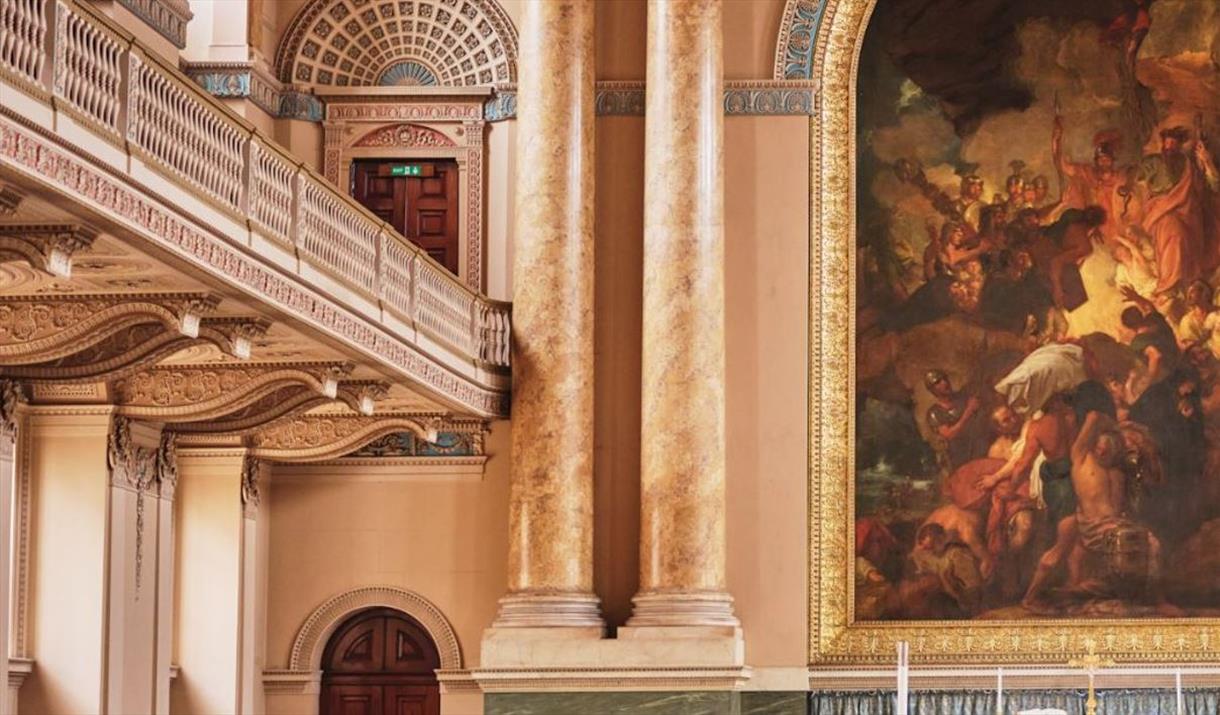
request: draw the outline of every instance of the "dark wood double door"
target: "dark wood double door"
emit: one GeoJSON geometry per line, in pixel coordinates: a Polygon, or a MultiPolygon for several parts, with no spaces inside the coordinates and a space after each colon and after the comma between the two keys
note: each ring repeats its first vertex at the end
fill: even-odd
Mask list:
{"type": "Polygon", "coordinates": [[[456,161],[448,160],[357,160],[353,162],[351,194],[356,200],[421,248],[456,276],[459,272],[459,215],[458,211],[459,171],[456,161]],[[406,170],[419,175],[398,175],[406,170]]]}
{"type": "Polygon", "coordinates": [[[324,650],[321,715],[440,715],[439,687],[434,671],[440,666],[439,655],[429,635],[418,623],[395,609],[377,608],[360,612],[340,625],[324,650]]]}

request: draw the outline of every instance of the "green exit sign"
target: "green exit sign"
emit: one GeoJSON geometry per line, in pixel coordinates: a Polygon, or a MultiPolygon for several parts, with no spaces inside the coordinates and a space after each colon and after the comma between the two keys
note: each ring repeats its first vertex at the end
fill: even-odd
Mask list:
{"type": "Polygon", "coordinates": [[[408,164],[403,165],[396,165],[391,167],[390,172],[391,176],[422,176],[423,172],[423,165],[408,164]]]}

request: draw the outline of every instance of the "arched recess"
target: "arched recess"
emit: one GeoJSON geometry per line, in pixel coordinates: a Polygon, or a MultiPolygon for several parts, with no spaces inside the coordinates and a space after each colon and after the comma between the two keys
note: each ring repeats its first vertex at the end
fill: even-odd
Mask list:
{"type": "Polygon", "coordinates": [[[417,593],[393,586],[384,585],[357,588],[330,598],[311,613],[298,632],[290,655],[289,670],[314,672],[321,671],[323,653],[327,643],[337,628],[352,614],[373,607],[389,607],[405,613],[422,625],[434,642],[440,654],[441,670],[456,670],[462,668],[462,657],[456,634],[449,622],[435,605],[417,593]]]}
{"type": "Polygon", "coordinates": [[[818,31],[830,0],[787,0],[776,45],[773,79],[780,80],[808,80],[814,78],[813,67],[813,60],[818,31]]]}
{"type": "Polygon", "coordinates": [[[506,12],[493,0],[309,0],[290,23],[277,48],[275,67],[278,80],[287,84],[322,86],[371,86],[385,83],[398,84],[405,67],[416,84],[436,84],[453,87],[499,84],[516,81],[517,32],[506,12]]]}

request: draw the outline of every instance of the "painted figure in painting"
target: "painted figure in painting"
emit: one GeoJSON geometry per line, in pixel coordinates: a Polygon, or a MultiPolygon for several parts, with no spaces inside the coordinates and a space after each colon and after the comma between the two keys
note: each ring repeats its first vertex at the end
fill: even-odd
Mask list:
{"type": "Polygon", "coordinates": [[[970,0],[879,0],[864,43],[858,76],[856,542],[856,620],[1214,616],[1220,613],[1220,304],[1220,179],[1211,138],[1220,132],[1220,4],[1207,0],[970,0]]]}

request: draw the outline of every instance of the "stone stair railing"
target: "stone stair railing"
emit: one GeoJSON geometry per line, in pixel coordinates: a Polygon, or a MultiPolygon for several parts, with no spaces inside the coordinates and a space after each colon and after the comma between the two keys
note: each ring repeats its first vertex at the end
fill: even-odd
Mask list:
{"type": "Polygon", "coordinates": [[[307,261],[362,298],[389,307],[419,329],[487,368],[504,369],[509,365],[510,306],[474,293],[433,259],[214,99],[182,73],[145,49],[126,31],[84,3],[73,0],[0,0],[0,71],[116,144],[126,143],[143,160],[249,226],[262,237],[307,261]]]}

